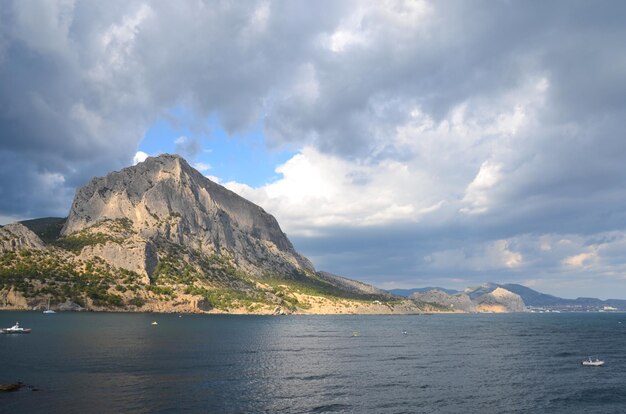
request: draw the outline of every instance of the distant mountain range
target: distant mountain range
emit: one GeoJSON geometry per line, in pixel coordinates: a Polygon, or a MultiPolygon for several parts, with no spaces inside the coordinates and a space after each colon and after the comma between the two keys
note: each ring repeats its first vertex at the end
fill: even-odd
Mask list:
{"type": "Polygon", "coordinates": [[[506,284],[486,283],[480,286],[467,288],[462,291],[437,287],[431,287],[407,289],[393,289],[388,292],[399,296],[410,297],[420,294],[435,291],[443,292],[452,296],[462,294],[466,294],[470,300],[474,300],[499,288],[503,289],[520,296],[524,303],[527,307],[564,310],[604,310],[605,307],[620,310],[626,310],[626,300],[620,299],[611,299],[603,300],[596,298],[581,297],[574,299],[567,299],[539,292],[535,290],[519,284],[506,284]]]}
{"type": "Polygon", "coordinates": [[[453,295],[461,292],[457,290],[438,287],[424,287],[422,288],[400,289],[394,289],[387,291],[394,295],[405,297],[408,297],[415,293],[422,293],[434,290],[437,290],[448,294],[453,295]]]}

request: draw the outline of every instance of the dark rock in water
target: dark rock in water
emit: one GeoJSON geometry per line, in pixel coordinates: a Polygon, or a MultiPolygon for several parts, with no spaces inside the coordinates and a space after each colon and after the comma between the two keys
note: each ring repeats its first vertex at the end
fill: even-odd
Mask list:
{"type": "Polygon", "coordinates": [[[16,383],[8,384],[0,384],[0,392],[9,392],[16,391],[23,387],[24,384],[20,382],[16,383]]]}
{"type": "Polygon", "coordinates": [[[0,392],[12,392],[17,391],[21,389],[27,389],[33,391],[38,391],[38,389],[31,385],[28,385],[20,381],[19,381],[15,383],[5,384],[0,384],[0,392]]]}

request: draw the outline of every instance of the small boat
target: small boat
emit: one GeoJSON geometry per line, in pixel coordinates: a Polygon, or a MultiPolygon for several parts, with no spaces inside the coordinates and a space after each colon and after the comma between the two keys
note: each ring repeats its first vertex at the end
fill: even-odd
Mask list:
{"type": "Polygon", "coordinates": [[[32,329],[26,328],[22,328],[20,327],[18,322],[16,322],[16,324],[10,328],[5,328],[1,329],[1,333],[6,334],[23,334],[30,333],[32,329]]]}
{"type": "Polygon", "coordinates": [[[50,309],[50,297],[48,300],[48,304],[47,309],[42,312],[45,314],[53,314],[57,313],[55,311],[50,309]]]}
{"type": "Polygon", "coordinates": [[[353,331],[352,333],[352,337],[359,337],[360,335],[359,331],[353,331]]]}
{"type": "Polygon", "coordinates": [[[402,333],[403,335],[407,335],[409,333],[405,330],[403,330],[402,333]]]}
{"type": "Polygon", "coordinates": [[[150,324],[153,325],[158,325],[158,322],[154,321],[150,324]]]}
{"type": "Polygon", "coordinates": [[[586,360],[583,360],[582,363],[583,366],[600,366],[604,365],[604,361],[597,358],[598,357],[594,358],[590,357],[586,360]]]}

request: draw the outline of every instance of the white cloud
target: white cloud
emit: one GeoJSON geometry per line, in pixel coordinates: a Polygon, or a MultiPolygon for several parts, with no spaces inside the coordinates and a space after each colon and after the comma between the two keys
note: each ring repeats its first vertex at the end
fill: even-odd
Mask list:
{"type": "Polygon", "coordinates": [[[491,203],[490,196],[490,191],[501,181],[502,177],[501,170],[503,165],[491,163],[490,160],[483,162],[476,176],[466,189],[463,202],[469,206],[461,208],[461,212],[470,214],[485,213],[488,209],[491,203]]]}
{"type": "MultiPolygon", "coordinates": [[[[385,141],[366,158],[348,158],[323,152],[312,145],[304,147],[298,154],[276,169],[282,178],[255,189],[240,183],[228,183],[229,188],[252,200],[274,214],[290,234],[319,234],[322,228],[334,226],[364,227],[402,222],[413,223],[425,221],[430,225],[445,222],[457,216],[483,214],[507,201],[498,189],[508,175],[515,172],[515,159],[508,150],[511,140],[521,139],[518,135],[532,123],[544,99],[537,96],[536,82],[534,78],[513,91],[509,91],[492,107],[486,103],[468,101],[455,107],[438,121],[413,104],[403,107],[398,125],[392,130],[384,131],[385,141]],[[381,154],[393,150],[398,156],[386,157],[381,154]],[[505,171],[505,162],[511,164],[510,171],[505,171]],[[469,173],[475,177],[468,182],[469,173]]],[[[315,86],[304,87],[298,96],[307,96],[309,89],[315,90],[315,101],[319,93],[312,66],[308,65],[299,74],[305,85],[313,82],[315,86]]],[[[373,116],[384,117],[388,108],[397,103],[381,100],[372,104],[373,116]]]]}
{"type": "Polygon", "coordinates": [[[409,185],[419,186],[419,174],[412,174],[404,164],[392,161],[382,162],[372,166],[362,165],[330,155],[323,154],[311,147],[307,147],[275,170],[283,176],[276,181],[258,188],[232,182],[225,184],[228,188],[259,204],[276,216],[284,228],[291,234],[315,234],[318,230],[337,225],[357,227],[385,224],[396,222],[417,220],[423,214],[436,210],[435,203],[416,200],[402,188],[409,185]]]}
{"type": "Polygon", "coordinates": [[[593,252],[587,253],[581,253],[577,255],[567,257],[562,261],[565,265],[573,267],[583,267],[593,261],[597,259],[597,253],[593,252]]]}
{"type": "Polygon", "coordinates": [[[135,165],[146,160],[147,159],[149,155],[146,153],[142,151],[137,151],[133,158],[133,165],[135,165]]]}
{"type": "Polygon", "coordinates": [[[8,224],[17,222],[18,221],[23,220],[23,218],[14,216],[8,216],[0,215],[0,226],[8,224]]]}
{"type": "Polygon", "coordinates": [[[99,37],[100,57],[96,65],[91,69],[90,74],[94,80],[100,81],[112,78],[116,73],[125,72],[129,70],[131,66],[131,62],[134,58],[136,38],[142,26],[148,18],[154,16],[154,12],[147,4],[143,3],[130,14],[123,17],[120,22],[111,24],[99,37]]]}
{"type": "Polygon", "coordinates": [[[428,267],[441,270],[443,269],[457,271],[483,271],[518,268],[524,265],[523,258],[520,253],[512,250],[508,240],[496,240],[496,241],[478,244],[470,247],[465,247],[432,252],[432,253],[424,257],[424,261],[428,267]]]}
{"type": "Polygon", "coordinates": [[[210,164],[207,163],[197,162],[193,164],[193,166],[194,168],[201,172],[205,172],[211,169],[212,168],[210,164]]]}
{"type": "Polygon", "coordinates": [[[221,184],[222,180],[218,177],[217,176],[205,175],[205,177],[216,183],[221,184]]]}
{"type": "Polygon", "coordinates": [[[45,172],[40,174],[41,180],[42,185],[51,188],[65,184],[65,178],[62,174],[53,172],[45,172]]]}

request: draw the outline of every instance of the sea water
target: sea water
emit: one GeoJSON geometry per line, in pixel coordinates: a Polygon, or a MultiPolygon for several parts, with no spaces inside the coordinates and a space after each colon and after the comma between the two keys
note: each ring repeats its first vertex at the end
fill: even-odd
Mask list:
{"type": "Polygon", "coordinates": [[[500,314],[385,316],[244,316],[78,313],[0,312],[0,327],[10,327],[18,320],[21,326],[33,329],[30,335],[0,335],[0,383],[23,382],[36,388],[0,394],[0,413],[312,413],[335,412],[358,413],[626,413],[626,313],[500,314]],[[581,360],[594,354],[607,361],[604,367],[582,367],[581,360]]]}

